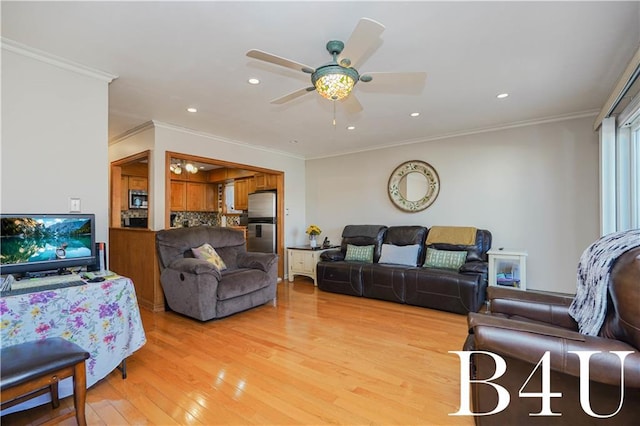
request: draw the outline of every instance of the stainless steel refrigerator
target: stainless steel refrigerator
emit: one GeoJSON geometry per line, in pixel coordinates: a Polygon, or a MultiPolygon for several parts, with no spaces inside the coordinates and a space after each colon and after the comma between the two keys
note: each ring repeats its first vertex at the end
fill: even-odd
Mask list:
{"type": "Polygon", "coordinates": [[[270,191],[252,193],[248,195],[248,201],[247,250],[253,252],[276,253],[277,230],[276,205],[276,192],[270,191]]]}

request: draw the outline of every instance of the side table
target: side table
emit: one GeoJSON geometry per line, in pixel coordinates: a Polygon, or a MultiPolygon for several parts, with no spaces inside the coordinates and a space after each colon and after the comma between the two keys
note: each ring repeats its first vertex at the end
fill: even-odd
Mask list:
{"type": "Polygon", "coordinates": [[[316,266],[320,258],[321,253],[325,251],[339,247],[340,246],[334,246],[327,248],[318,247],[314,248],[307,246],[288,247],[287,250],[288,272],[288,280],[293,283],[294,279],[294,275],[302,275],[312,278],[315,286],[317,286],[316,270],[316,266]]]}
{"type": "Polygon", "coordinates": [[[489,286],[504,286],[511,287],[522,290],[526,290],[526,262],[527,252],[520,250],[510,250],[506,249],[500,250],[492,250],[487,251],[489,262],[489,286]]]}

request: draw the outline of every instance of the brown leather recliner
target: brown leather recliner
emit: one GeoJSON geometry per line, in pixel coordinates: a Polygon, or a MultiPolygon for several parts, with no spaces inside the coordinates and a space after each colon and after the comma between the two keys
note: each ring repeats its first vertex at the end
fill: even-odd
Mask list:
{"type": "MultiPolygon", "coordinates": [[[[506,361],[506,373],[490,382],[505,388],[510,393],[510,403],[503,411],[485,416],[475,415],[476,425],[600,425],[604,424],[633,425],[640,423],[640,248],[635,248],[620,256],[611,271],[606,319],[597,337],[580,334],[576,323],[568,314],[572,298],[491,286],[488,290],[489,307],[487,313],[470,313],[468,317],[470,334],[465,344],[464,350],[485,351],[498,355],[506,361]],[[541,392],[541,370],[545,369],[537,365],[547,350],[550,354],[550,392],[563,393],[561,397],[551,397],[551,411],[562,416],[530,416],[541,411],[541,398],[521,397],[519,392],[541,392]],[[585,411],[580,399],[580,380],[581,370],[579,357],[569,351],[598,351],[589,360],[588,405],[585,411]],[[624,400],[621,408],[613,417],[604,418],[617,411],[621,400],[620,359],[610,351],[633,351],[624,361],[624,400]]],[[[471,357],[470,374],[472,378],[470,385],[473,414],[495,411],[499,400],[497,388],[481,381],[491,378],[496,368],[496,361],[489,354],[474,353],[471,357]]]]}

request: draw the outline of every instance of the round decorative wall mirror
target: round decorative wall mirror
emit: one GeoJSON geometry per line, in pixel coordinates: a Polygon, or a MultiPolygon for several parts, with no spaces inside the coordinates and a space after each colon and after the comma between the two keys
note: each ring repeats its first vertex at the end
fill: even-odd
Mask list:
{"type": "Polygon", "coordinates": [[[403,163],[394,170],[389,179],[388,188],[389,197],[395,206],[404,211],[411,212],[416,212],[421,211],[427,208],[434,202],[438,195],[440,187],[439,178],[437,173],[431,165],[422,161],[415,160],[403,163]]]}

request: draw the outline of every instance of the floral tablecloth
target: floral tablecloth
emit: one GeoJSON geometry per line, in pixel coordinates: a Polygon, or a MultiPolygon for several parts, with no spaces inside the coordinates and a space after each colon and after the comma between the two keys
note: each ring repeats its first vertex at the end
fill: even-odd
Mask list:
{"type": "MultiPolygon", "coordinates": [[[[145,344],[146,338],[141,319],[134,287],[132,281],[124,276],[97,283],[91,283],[81,286],[42,291],[0,298],[0,346],[4,347],[48,337],[60,337],[73,342],[84,348],[91,355],[86,363],[88,388],[109,374],[126,358],[145,344]]],[[[50,396],[47,394],[2,411],[2,415],[50,402],[50,396]]],[[[72,378],[60,381],[59,394],[62,398],[73,394],[72,378]]]]}

